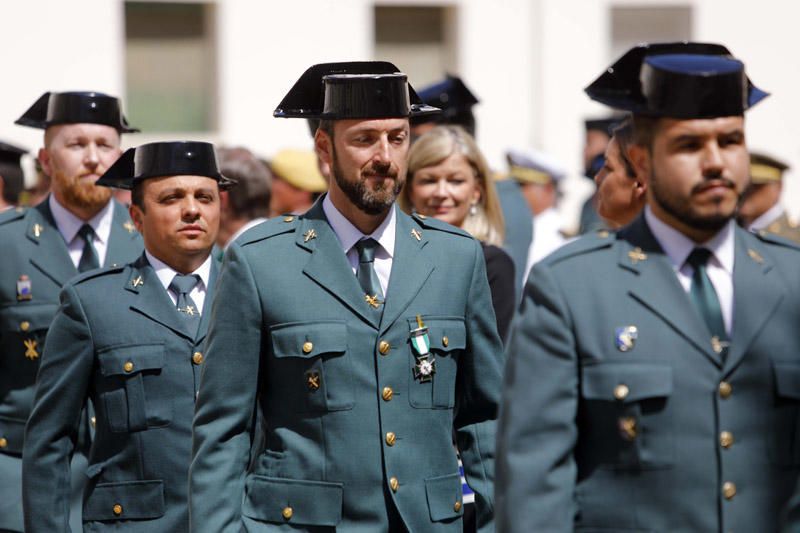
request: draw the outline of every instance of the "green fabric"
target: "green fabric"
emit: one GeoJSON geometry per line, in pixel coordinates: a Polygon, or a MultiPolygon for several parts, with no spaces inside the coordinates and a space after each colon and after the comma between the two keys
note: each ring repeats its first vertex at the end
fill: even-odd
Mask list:
{"type": "Polygon", "coordinates": [[[378,242],[371,238],[358,241],[355,246],[358,252],[359,264],[357,271],[357,276],[359,283],[367,296],[376,296],[378,300],[383,301],[383,294],[380,283],[374,268],[374,260],[375,252],[378,242]]]}
{"type": "Polygon", "coordinates": [[[712,283],[708,276],[706,268],[707,263],[712,254],[707,248],[695,248],[686,261],[693,269],[692,281],[689,295],[692,302],[702,317],[712,336],[725,342],[728,338],[718,297],[712,283]]]}
{"type": "Polygon", "coordinates": [[[95,233],[92,227],[88,224],[83,224],[77,233],[84,241],[84,245],[81,257],[78,266],[78,271],[82,273],[91,270],[95,269],[100,267],[98,255],[93,244],[93,240],[95,233]]]}

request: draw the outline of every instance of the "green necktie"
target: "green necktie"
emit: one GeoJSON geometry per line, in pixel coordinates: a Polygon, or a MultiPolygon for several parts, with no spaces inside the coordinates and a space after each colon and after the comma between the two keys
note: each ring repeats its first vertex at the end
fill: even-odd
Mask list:
{"type": "Polygon", "coordinates": [[[96,269],[100,267],[98,256],[95,248],[93,244],[93,240],[95,233],[92,227],[88,224],[83,224],[77,233],[84,241],[84,245],[81,257],[78,266],[78,271],[82,273],[92,269],[96,269]]]}
{"type": "Polygon", "coordinates": [[[176,306],[181,315],[189,322],[191,331],[195,334],[200,322],[200,313],[198,307],[192,299],[189,294],[200,282],[200,277],[197,275],[186,275],[176,274],[169,287],[177,296],[176,306]]]}
{"type": "Polygon", "coordinates": [[[356,274],[360,285],[365,293],[365,302],[374,309],[378,309],[384,300],[380,283],[374,268],[374,260],[375,252],[378,242],[371,238],[358,241],[355,246],[358,253],[359,263],[356,274]]]}
{"type": "Polygon", "coordinates": [[[686,261],[693,269],[692,281],[690,291],[690,298],[706,324],[712,336],[712,346],[716,352],[724,355],[727,347],[728,336],[726,330],[721,308],[717,294],[707,274],[706,267],[708,261],[712,254],[710,250],[703,248],[695,248],[686,261]]]}

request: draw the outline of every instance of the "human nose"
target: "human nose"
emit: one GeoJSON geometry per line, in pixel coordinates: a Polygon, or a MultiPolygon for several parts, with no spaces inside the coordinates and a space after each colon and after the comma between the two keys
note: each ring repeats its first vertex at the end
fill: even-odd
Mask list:
{"type": "Polygon", "coordinates": [[[84,154],[84,164],[88,167],[92,168],[96,167],[99,163],[99,155],[97,147],[94,143],[89,143],[86,147],[84,154]]]}
{"type": "Polygon", "coordinates": [[[199,209],[198,202],[191,196],[187,196],[183,204],[183,216],[184,220],[188,220],[193,221],[199,218],[199,209]]]}
{"type": "Polygon", "coordinates": [[[377,144],[376,151],[373,158],[374,161],[382,164],[386,164],[391,162],[390,151],[390,144],[387,136],[381,136],[377,144]]]}
{"type": "Polygon", "coordinates": [[[717,142],[709,142],[704,152],[703,163],[703,175],[712,178],[721,174],[724,167],[724,162],[720,147],[717,142]]]}
{"type": "Polygon", "coordinates": [[[439,198],[446,197],[449,192],[448,184],[445,179],[441,179],[436,182],[434,190],[434,196],[439,198]]]}

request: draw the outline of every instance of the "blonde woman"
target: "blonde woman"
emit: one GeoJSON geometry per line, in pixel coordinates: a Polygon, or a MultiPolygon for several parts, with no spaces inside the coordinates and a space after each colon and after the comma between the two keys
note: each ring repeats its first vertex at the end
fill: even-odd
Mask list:
{"type": "Polygon", "coordinates": [[[487,266],[487,271],[499,333],[505,341],[515,306],[514,267],[510,256],[499,247],[503,241],[503,218],[495,188],[485,160],[472,137],[460,126],[438,126],[420,137],[411,148],[409,155],[408,178],[399,199],[400,206],[407,212],[415,211],[420,214],[436,218],[465,230],[481,241],[487,266]]]}

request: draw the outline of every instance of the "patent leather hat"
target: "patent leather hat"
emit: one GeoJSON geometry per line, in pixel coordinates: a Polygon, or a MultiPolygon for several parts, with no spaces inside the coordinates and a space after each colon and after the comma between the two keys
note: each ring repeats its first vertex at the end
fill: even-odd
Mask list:
{"type": "Polygon", "coordinates": [[[445,79],[421,89],[418,94],[424,103],[442,109],[441,115],[427,116],[413,119],[412,124],[422,124],[428,122],[463,126],[473,137],[475,133],[475,119],[471,108],[480,101],[459,77],[447,74],[445,79]]]}
{"type": "Polygon", "coordinates": [[[687,119],[741,115],[769,94],[754,86],[745,73],[744,64],[732,56],[727,48],[718,44],[687,42],[644,44],[632,48],[584,90],[594,100],[612,107],[641,115],[687,119]]]}
{"type": "Polygon", "coordinates": [[[47,92],[42,95],[15,123],[20,125],[43,129],[53,125],[73,123],[91,123],[105,125],[113,127],[121,133],[139,132],[139,130],[129,125],[121,109],[120,100],[116,97],[97,92],[47,92]]]}
{"type": "Polygon", "coordinates": [[[382,61],[350,62],[317,64],[307,69],[286,95],[273,113],[275,117],[331,120],[411,117],[436,113],[441,110],[423,103],[407,80],[407,76],[391,63],[382,61]]]}
{"type": "Polygon", "coordinates": [[[220,172],[214,147],[211,143],[192,141],[167,141],[150,143],[126,150],[122,156],[99,178],[96,185],[125,189],[132,189],[135,183],[148,178],[184,175],[204,176],[217,180],[221,189],[228,189],[236,182],[226,177],[220,172]]]}

